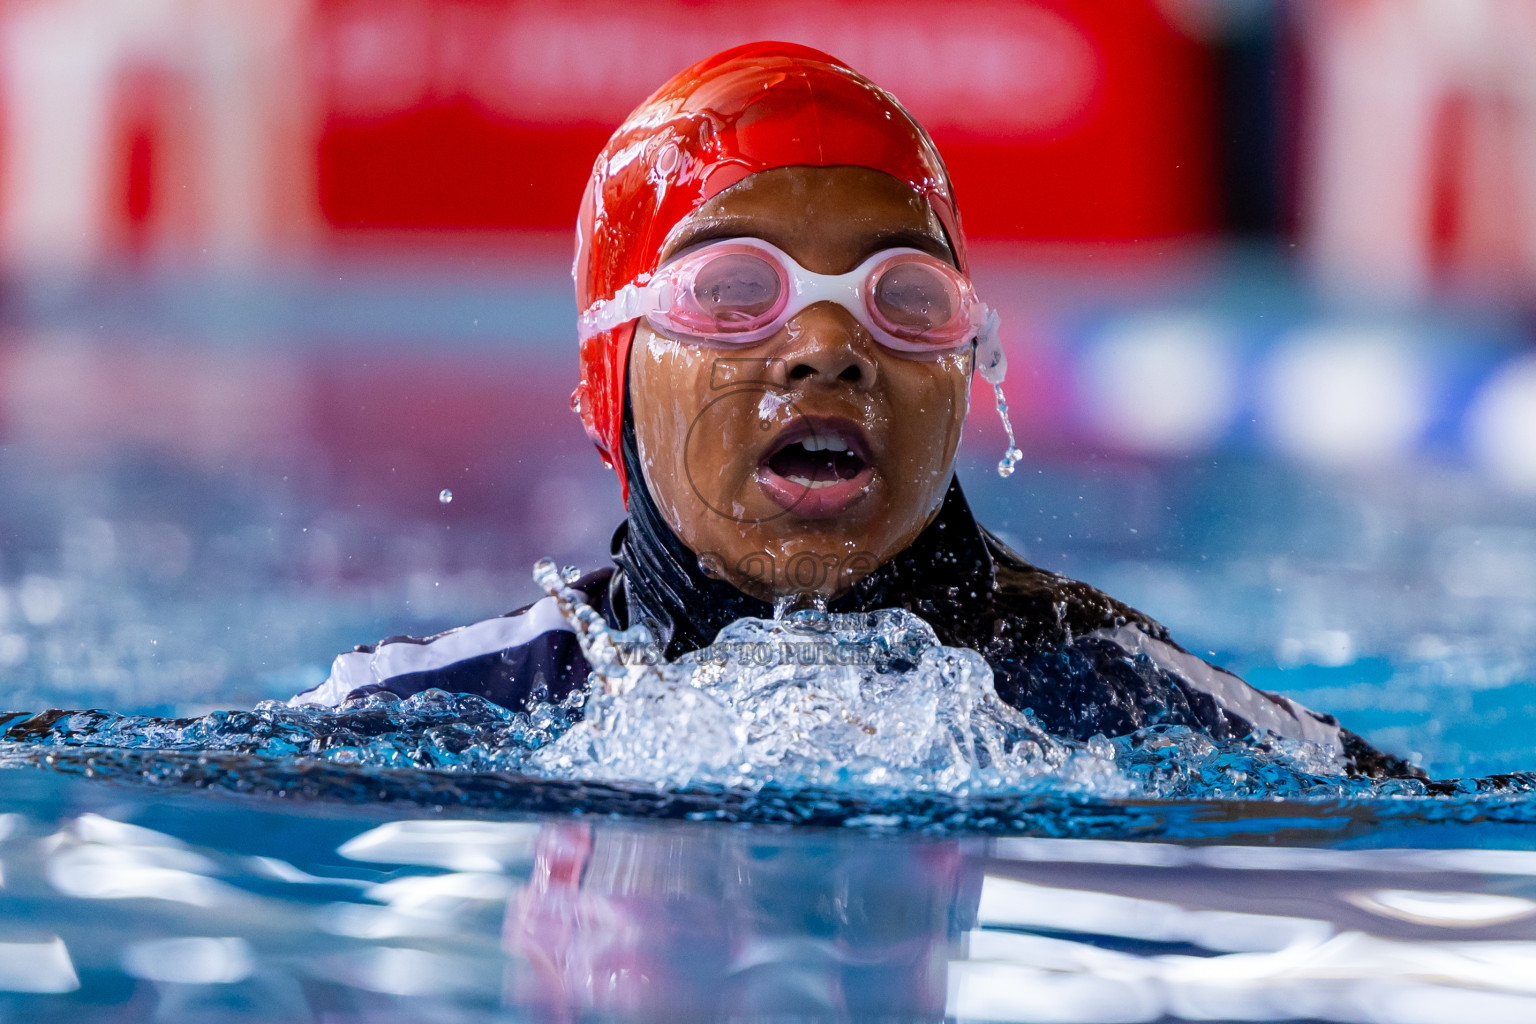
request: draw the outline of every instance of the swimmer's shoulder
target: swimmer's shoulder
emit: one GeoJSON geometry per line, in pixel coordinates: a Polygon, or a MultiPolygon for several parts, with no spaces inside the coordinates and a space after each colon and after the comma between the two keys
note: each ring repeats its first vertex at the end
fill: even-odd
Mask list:
{"type": "MultiPolygon", "coordinates": [[[[556,701],[586,682],[589,671],[573,629],[552,598],[547,597],[499,616],[425,637],[395,636],[338,655],[325,682],[290,699],[291,705],[317,704],[335,707],[350,699],[385,693],[404,698],[432,689],[477,695],[513,710],[521,710],[533,696],[556,701]]],[[[572,586],[601,609],[606,609],[612,568],[604,568],[582,577],[572,586]]]]}
{"type": "Polygon", "coordinates": [[[1086,639],[1091,643],[1108,644],[1116,656],[1144,659],[1148,668],[1183,692],[1196,722],[1203,719],[1214,735],[1226,735],[1234,724],[1239,734],[1255,726],[1275,735],[1308,741],[1340,753],[1351,774],[1380,778],[1394,777],[1425,778],[1423,771],[1402,758],[1380,750],[1341,725],[1334,716],[1316,712],[1287,697],[1252,687],[1235,675],[1194,656],[1173,640],[1167,628],[1143,613],[1089,585],[1034,566],[985,528],[982,532],[993,561],[996,599],[1010,619],[1034,621],[1036,635],[1028,639],[1037,646],[1086,639]]]}

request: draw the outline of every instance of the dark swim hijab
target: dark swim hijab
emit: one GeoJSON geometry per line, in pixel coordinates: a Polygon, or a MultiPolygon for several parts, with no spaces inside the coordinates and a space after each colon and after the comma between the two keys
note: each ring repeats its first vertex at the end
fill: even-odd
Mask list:
{"type": "MultiPolygon", "coordinates": [[[[702,61],[676,75],[636,109],[610,139],[596,162],[580,207],[574,273],[578,311],[585,311],[655,272],[674,229],[708,200],[754,173],[785,166],[858,166],[884,172],[904,182],[928,202],[946,233],[959,270],[968,273],[966,245],[948,174],[932,140],[892,95],[825,52],[790,43],[760,42],[733,48],[702,61]]],[[[571,402],[605,462],[618,473],[627,506],[631,477],[621,453],[626,374],[636,324],[631,321],[589,337],[581,345],[581,377],[571,402]]]]}

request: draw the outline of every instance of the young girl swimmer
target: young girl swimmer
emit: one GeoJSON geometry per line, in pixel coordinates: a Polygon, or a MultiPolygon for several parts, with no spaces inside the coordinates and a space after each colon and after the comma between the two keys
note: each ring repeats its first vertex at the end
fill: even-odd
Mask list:
{"type": "MultiPolygon", "coordinates": [[[[1224,740],[1262,730],[1335,748],[1358,773],[1414,773],[1323,715],[1259,690],[1185,652],[1152,620],[1091,587],[1031,566],[975,521],[953,471],[973,375],[1000,384],[1005,369],[994,316],[968,281],[965,239],[945,167],[930,138],[891,95],[825,53],[794,45],[762,42],[726,51],[681,72],[638,108],[614,134],[595,164],[580,211],[575,266],[581,354],[573,407],[622,486],[628,515],[613,540],[613,562],[575,584],[615,629],[645,623],[669,658],[708,645],[722,627],[744,616],[771,617],[775,598],[808,594],[836,613],[902,606],[929,621],[944,644],[978,650],[994,669],[997,692],[1055,734],[1084,739],[1161,723],[1185,725],[1224,740]]],[[[571,627],[547,598],[517,612],[422,640],[401,637],[339,656],[327,681],[293,701],[331,705],[368,693],[414,694],[429,688],[476,694],[518,710],[536,693],[556,699],[587,685],[588,668],[571,627]]],[[[1007,474],[1018,454],[1011,446],[999,470],[1007,474]]]]}

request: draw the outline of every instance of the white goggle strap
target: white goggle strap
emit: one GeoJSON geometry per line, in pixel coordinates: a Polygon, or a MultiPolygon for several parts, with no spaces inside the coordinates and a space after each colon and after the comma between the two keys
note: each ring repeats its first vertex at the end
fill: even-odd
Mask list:
{"type": "Polygon", "coordinates": [[[598,334],[621,326],[671,305],[672,299],[672,281],[665,280],[646,284],[632,283],[623,287],[610,298],[596,302],[578,318],[578,332],[580,340],[584,341],[598,334]]]}
{"type": "Polygon", "coordinates": [[[994,385],[1000,385],[1004,379],[1007,367],[1007,361],[1000,339],[1000,318],[997,312],[990,307],[984,306],[985,318],[976,338],[975,361],[976,371],[988,382],[994,385]]]}

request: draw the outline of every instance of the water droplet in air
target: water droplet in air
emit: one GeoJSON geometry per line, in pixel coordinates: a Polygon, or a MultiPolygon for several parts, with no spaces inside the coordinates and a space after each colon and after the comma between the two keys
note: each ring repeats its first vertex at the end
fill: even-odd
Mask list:
{"type": "Polygon", "coordinates": [[[998,462],[997,471],[1000,477],[1006,478],[1012,475],[1018,462],[1022,459],[1023,454],[1016,446],[1014,433],[1008,412],[1008,406],[1001,385],[993,383],[997,409],[1007,435],[1008,446],[1003,459],[998,462]]]}
{"type": "Polygon", "coordinates": [[[1000,477],[1006,478],[1012,475],[1016,468],[1016,464],[1022,457],[1023,453],[1018,448],[1010,447],[1003,458],[999,463],[997,470],[1000,477]]]}
{"type": "Polygon", "coordinates": [[[814,630],[825,623],[827,618],[826,596],[815,592],[799,592],[776,597],[774,608],[774,622],[789,625],[801,625],[814,630]]]}
{"type": "Polygon", "coordinates": [[[451,503],[453,499],[453,494],[451,490],[445,488],[439,492],[438,500],[443,504],[451,503]]]}

